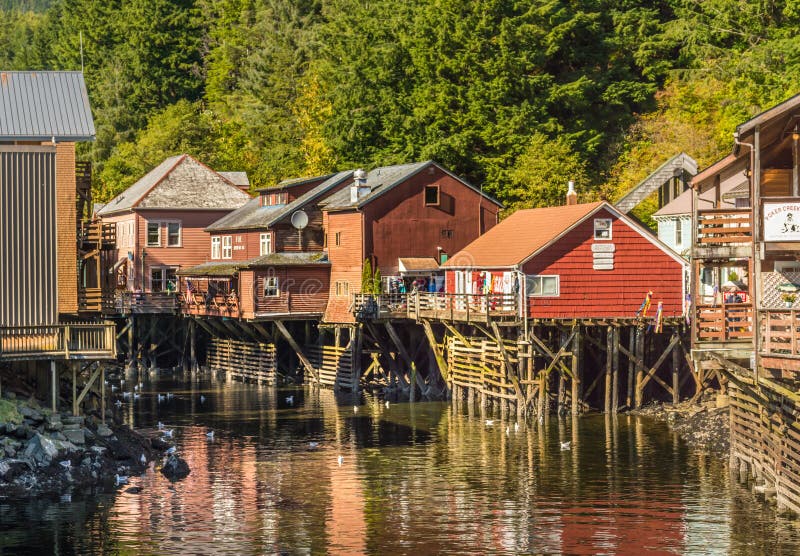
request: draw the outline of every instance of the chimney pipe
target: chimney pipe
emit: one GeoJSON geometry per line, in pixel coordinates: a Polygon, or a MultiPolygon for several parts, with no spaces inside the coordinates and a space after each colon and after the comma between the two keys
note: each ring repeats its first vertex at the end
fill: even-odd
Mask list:
{"type": "Polygon", "coordinates": [[[568,191],[566,195],[566,205],[574,205],[578,202],[577,198],[577,194],[574,188],[574,181],[570,180],[568,183],[568,191]]]}
{"type": "Polygon", "coordinates": [[[357,169],[354,173],[354,183],[350,186],[351,196],[351,203],[354,204],[367,195],[371,190],[367,185],[367,173],[362,169],[357,169]]]}

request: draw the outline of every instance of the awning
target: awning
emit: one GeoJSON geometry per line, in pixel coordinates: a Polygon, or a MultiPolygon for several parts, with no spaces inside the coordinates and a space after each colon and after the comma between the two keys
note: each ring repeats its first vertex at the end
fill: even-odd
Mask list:
{"type": "Polygon", "coordinates": [[[208,262],[192,267],[179,269],[176,274],[179,276],[194,277],[213,277],[228,278],[236,275],[240,267],[247,263],[239,262],[231,262],[225,263],[219,262],[208,262]]]}
{"type": "Polygon", "coordinates": [[[430,257],[431,258],[399,258],[399,272],[406,274],[414,274],[435,272],[440,270],[440,267],[434,258],[430,257]]]}

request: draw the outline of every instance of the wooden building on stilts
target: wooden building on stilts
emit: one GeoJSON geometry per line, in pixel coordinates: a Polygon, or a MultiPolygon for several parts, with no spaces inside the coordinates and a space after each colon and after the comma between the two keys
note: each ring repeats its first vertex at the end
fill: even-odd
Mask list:
{"type": "Polygon", "coordinates": [[[91,295],[91,280],[97,278],[109,239],[97,223],[91,221],[90,164],[76,161],[75,142],[94,140],[95,131],[83,76],[80,72],[0,72],[0,147],[0,365],[13,379],[35,380],[41,396],[49,397],[53,411],[59,408],[61,378],[72,383],[72,410],[76,413],[92,391],[104,417],[103,361],[116,357],[114,324],[102,321],[98,310],[87,300],[91,295]]]}
{"type": "Polygon", "coordinates": [[[800,94],[737,126],[731,154],[698,174],[692,183],[694,197],[692,263],[692,355],[700,382],[716,376],[727,386],[731,405],[731,463],[743,480],[755,480],[767,494],[776,496],[778,507],[800,513],[800,389],[800,351],[798,347],[800,272],[800,173],[800,94]],[[731,198],[736,205],[724,205],[731,198]],[[702,199],[714,199],[711,205],[702,199]]]}

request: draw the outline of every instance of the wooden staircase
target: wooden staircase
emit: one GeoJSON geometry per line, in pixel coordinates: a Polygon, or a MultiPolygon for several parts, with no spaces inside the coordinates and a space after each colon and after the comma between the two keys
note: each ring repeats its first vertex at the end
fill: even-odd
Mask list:
{"type": "Polygon", "coordinates": [[[664,163],[619,200],[615,204],[616,208],[625,213],[629,212],[644,200],[670,180],[685,173],[693,176],[697,174],[698,169],[696,161],[686,153],[680,153],[664,163]]]}

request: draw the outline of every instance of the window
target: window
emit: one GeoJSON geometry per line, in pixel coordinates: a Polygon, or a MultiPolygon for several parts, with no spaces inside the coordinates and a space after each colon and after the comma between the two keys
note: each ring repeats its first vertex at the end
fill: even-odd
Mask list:
{"type": "Polygon", "coordinates": [[[181,222],[167,222],[167,247],[181,247],[181,222]]]}
{"type": "Polygon", "coordinates": [[[675,219],[675,231],[674,242],[676,246],[682,245],[682,227],[683,221],[680,219],[675,219]]]}
{"type": "Polygon", "coordinates": [[[278,277],[274,276],[269,276],[264,278],[264,297],[279,297],[279,288],[278,277]]]}
{"type": "Polygon", "coordinates": [[[164,269],[159,267],[151,268],[150,275],[150,288],[151,292],[160,292],[164,290],[164,269]]]}
{"type": "Polygon", "coordinates": [[[533,276],[528,275],[526,278],[527,295],[534,297],[556,297],[560,295],[560,289],[559,276],[549,276],[545,275],[533,276]]]}
{"type": "Polygon", "coordinates": [[[222,236],[222,259],[232,259],[232,236],[222,236]]]}
{"type": "Polygon", "coordinates": [[[146,245],[149,247],[161,247],[161,222],[147,222],[147,236],[146,245]]]}
{"type": "Polygon", "coordinates": [[[271,254],[272,253],[271,238],[271,233],[260,233],[260,256],[271,254]]]}
{"type": "Polygon", "coordinates": [[[336,297],[349,297],[349,282],[343,280],[335,281],[335,293],[336,297]]]}
{"type": "Polygon", "coordinates": [[[425,206],[438,206],[440,203],[440,193],[438,185],[431,185],[429,186],[425,186],[425,206]]]}
{"type": "Polygon", "coordinates": [[[221,259],[221,236],[212,236],[211,241],[211,259],[221,259]]]}
{"type": "Polygon", "coordinates": [[[335,232],[335,244],[336,246],[340,246],[341,244],[341,232],[335,232]]]}
{"type": "Polygon", "coordinates": [[[444,239],[449,239],[453,238],[454,231],[451,229],[442,229],[441,232],[441,237],[444,239]]]}
{"type": "Polygon", "coordinates": [[[608,240],[612,239],[612,219],[594,219],[594,240],[608,240]]]}
{"type": "Polygon", "coordinates": [[[165,292],[169,293],[176,292],[178,289],[177,267],[151,267],[150,272],[150,288],[151,292],[165,292]]]}

